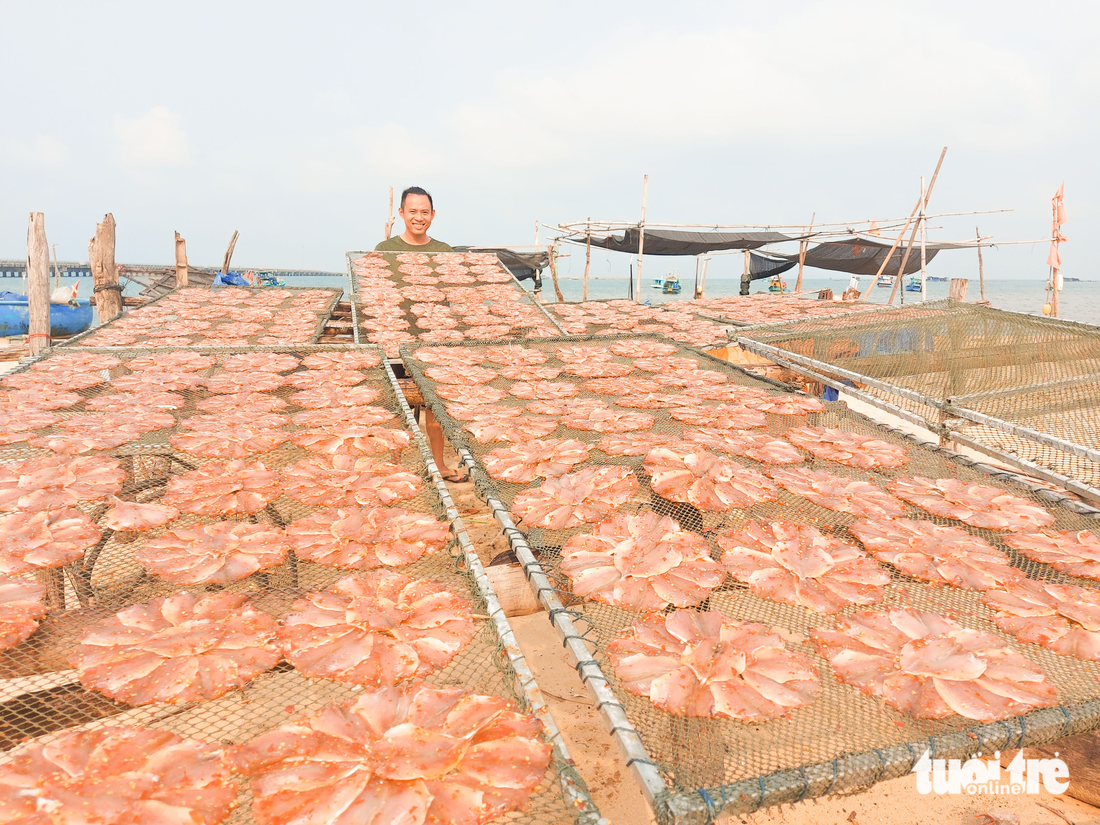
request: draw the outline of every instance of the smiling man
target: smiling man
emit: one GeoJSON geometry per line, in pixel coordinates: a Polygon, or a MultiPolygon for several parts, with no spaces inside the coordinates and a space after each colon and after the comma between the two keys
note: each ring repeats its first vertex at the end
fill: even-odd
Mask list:
{"type": "MultiPolygon", "coordinates": [[[[429,237],[427,233],[435,216],[434,204],[430,194],[422,188],[413,186],[402,191],[399,213],[405,224],[405,231],[402,235],[385,240],[376,245],[375,250],[386,252],[403,252],[414,251],[432,253],[454,251],[450,245],[429,237]]],[[[462,469],[450,470],[444,460],[444,439],[441,427],[429,408],[424,408],[424,420],[426,436],[436,464],[445,480],[457,483],[469,481],[469,474],[462,469]]]]}
{"type": "Polygon", "coordinates": [[[430,237],[427,233],[435,216],[434,204],[431,196],[424,188],[414,186],[404,190],[401,197],[399,213],[405,224],[405,231],[399,236],[382,241],[374,248],[378,251],[391,252],[415,251],[432,253],[453,251],[451,246],[430,237]]]}

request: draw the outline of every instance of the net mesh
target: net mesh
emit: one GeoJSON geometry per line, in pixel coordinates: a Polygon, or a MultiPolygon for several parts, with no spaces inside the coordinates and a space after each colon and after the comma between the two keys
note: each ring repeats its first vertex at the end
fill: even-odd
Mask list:
{"type": "Polygon", "coordinates": [[[383,346],[388,357],[396,358],[401,345],[417,341],[439,342],[511,337],[520,338],[560,334],[545,314],[501,264],[496,254],[469,252],[434,253],[348,252],[347,257],[360,338],[383,346]]]}
{"type": "Polygon", "coordinates": [[[317,288],[246,288],[233,286],[217,289],[202,287],[179,287],[142,306],[128,311],[118,318],[70,340],[67,344],[89,347],[228,346],[249,344],[286,345],[316,342],[341,295],[341,290],[317,288]]]}
{"type": "MultiPolygon", "coordinates": [[[[934,430],[952,411],[968,411],[1030,429],[1093,451],[1100,450],[1100,328],[1020,314],[946,300],[825,320],[809,320],[745,331],[746,338],[922,395],[920,400],[890,392],[889,387],[864,386],[863,390],[924,418],[934,430]]],[[[1100,487],[1100,463],[1053,444],[1000,429],[985,422],[963,417],[950,425],[957,432],[1092,487],[1100,487]]]]}
{"type": "MultiPolygon", "coordinates": [[[[839,682],[808,640],[811,629],[834,627],[835,617],[761,598],[729,577],[701,605],[735,619],[755,621],[778,630],[791,648],[812,657],[820,675],[823,692],[815,702],[784,717],[757,724],[721,719],[685,718],[657,709],[649,700],[627,692],[609,662],[607,647],[639,614],[574,597],[568,580],[560,571],[563,544],[573,536],[593,530],[590,523],[566,531],[529,527],[514,516],[541,564],[560,583],[560,599],[590,625],[594,655],[674,795],[687,793],[697,801],[704,797],[712,814],[727,804],[743,811],[762,805],[873,784],[884,776],[884,749],[905,745],[915,760],[920,752],[910,744],[959,733],[974,737],[977,723],[957,715],[938,720],[916,719],[839,682]],[[846,754],[871,754],[854,773],[838,781],[837,773],[809,788],[810,765],[833,765],[846,754]],[[765,790],[765,776],[791,769],[809,784],[784,797],[765,790]],[[736,802],[747,786],[749,799],[736,802]]],[[[915,475],[995,486],[1047,509],[1054,519],[1053,530],[1099,530],[1095,511],[1085,514],[1055,505],[1041,491],[1004,477],[995,479],[944,451],[918,445],[898,433],[877,426],[838,403],[828,403],[824,411],[802,416],[766,413],[766,426],[756,430],[780,439],[793,428],[809,424],[869,436],[905,450],[908,461],[897,469],[861,470],[805,453],[802,466],[872,483],[882,490],[893,477],[915,475]]],[[[1040,668],[1057,687],[1061,709],[1089,707],[1099,696],[1100,664],[1060,655],[1033,644],[1024,644],[998,630],[976,591],[918,581],[885,564],[890,576],[882,604],[945,614],[965,626],[996,635],[1040,668]]],[[[721,557],[714,538],[720,532],[756,520],[767,523],[782,520],[812,527],[859,547],[850,529],[856,518],[780,489],[777,500],[716,513],[669,501],[653,491],[641,457],[608,455],[595,448],[571,472],[590,466],[624,465],[631,468],[641,487],[618,512],[656,511],[706,539],[714,559],[721,557]]],[[[520,493],[539,487],[542,477],[523,485],[490,478],[484,470],[487,453],[506,444],[478,442],[460,418],[446,412],[455,403],[440,396],[441,385],[426,374],[433,365],[417,356],[432,357],[425,347],[403,349],[406,364],[450,439],[467,449],[479,464],[476,475],[481,492],[510,507],[520,493]]],[[[1004,533],[973,527],[905,505],[907,517],[959,528],[1006,552],[1012,564],[1032,579],[1100,588],[1096,581],[1070,577],[1016,553],[1003,542],[1004,533]]],[[[673,357],[688,358],[737,387],[776,393],[774,385],[750,376],[708,356],[681,346],[673,357]]],[[[542,367],[565,367],[555,354],[564,344],[607,348],[615,338],[593,337],[525,342],[548,356],[542,367]]],[[[666,407],[641,410],[656,417],[650,432],[679,438],[690,427],[673,418],[666,407]]],[[[591,392],[584,379],[563,373],[553,381],[574,384],[576,391],[565,400],[572,406],[595,397],[615,406],[618,396],[591,392]]],[[[560,424],[547,438],[569,438],[592,444],[603,436],[560,424]]],[[[499,377],[478,388],[494,387],[508,393],[513,382],[499,377]]],[[[515,407],[527,403],[509,394],[496,404],[515,407]]],[[[480,362],[475,350],[467,368],[495,366],[491,361],[480,362]]],[[[734,460],[764,472],[767,466],[743,457],[734,460]]],[[[1094,708],[1083,729],[1100,724],[1094,708]]],[[[629,364],[632,359],[615,355],[611,362],[629,364]]],[[[633,404],[620,411],[638,411],[633,404]]]]}
{"type": "MultiPolygon", "coordinates": [[[[101,525],[103,539],[76,562],[23,576],[47,584],[52,594],[49,613],[29,639],[0,653],[0,750],[75,727],[126,724],[143,725],[225,745],[242,743],[291,720],[309,717],[326,705],[354,698],[362,688],[332,680],[307,678],[285,662],[216,700],[129,707],[82,686],[68,661],[83,631],[124,607],[176,592],[236,592],[248,594],[250,605],[278,619],[286,615],[297,597],[323,589],[353,572],[288,555],[285,562],[224,585],[173,585],[141,568],[134,551],[168,530],[195,523],[243,521],[279,528],[324,508],[302,503],[281,492],[255,515],[198,516],[185,514],[147,533],[115,532],[101,525]]],[[[476,624],[474,639],[444,668],[424,678],[428,683],[510,698],[528,708],[524,686],[486,613],[485,601],[465,561],[475,551],[455,540],[458,521],[444,547],[394,571],[416,578],[435,581],[470,601],[476,624]]],[[[171,479],[214,461],[173,448],[169,441],[194,416],[208,414],[196,405],[217,395],[200,386],[177,391],[185,403],[171,413],[171,425],[109,450],[88,450],[82,455],[117,457],[127,473],[120,496],[127,500],[157,503],[171,479]]],[[[506,815],[503,821],[521,823],[587,823],[595,810],[574,770],[556,750],[546,777],[525,811],[506,815]],[[574,790],[572,799],[563,795],[562,783],[574,790]]],[[[56,350],[29,368],[34,369],[90,354],[112,354],[122,364],[99,374],[101,382],[78,391],[79,401],[55,412],[63,421],[87,416],[89,402],[112,392],[112,383],[131,373],[127,365],[137,358],[157,358],[179,350],[126,349],[56,350]]],[[[426,444],[417,432],[406,447],[383,454],[422,481],[418,494],[390,506],[447,520],[446,508],[428,470],[426,444]]],[[[237,354],[282,353],[297,361],[313,354],[352,351],[382,355],[375,347],[309,345],[297,347],[238,347],[194,349],[187,352],[213,356],[215,363],[198,374],[212,378],[224,373],[224,361],[237,354]]],[[[387,367],[361,369],[362,384],[379,393],[372,404],[396,415],[384,426],[409,431],[387,367]]],[[[285,403],[277,412],[290,420],[280,430],[293,436],[309,429],[309,423],[293,416],[325,413],[296,406],[294,395],[302,388],[285,385],[265,393],[285,403]]],[[[246,457],[282,471],[312,455],[290,439],[275,448],[246,457]]],[[[0,449],[0,469],[51,452],[21,443],[0,449]]],[[[247,784],[243,781],[240,803],[230,822],[252,822],[247,784]]],[[[99,524],[108,508],[101,500],[75,505],[99,524]]],[[[309,372],[301,364],[290,368],[289,378],[309,372]]],[[[49,435],[56,427],[38,431],[49,435]]]]}

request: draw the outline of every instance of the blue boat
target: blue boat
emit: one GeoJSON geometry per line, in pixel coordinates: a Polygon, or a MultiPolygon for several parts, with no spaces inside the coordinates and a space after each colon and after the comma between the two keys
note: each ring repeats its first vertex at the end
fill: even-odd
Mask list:
{"type": "MultiPolygon", "coordinates": [[[[85,330],[93,323],[94,308],[84,300],[75,305],[50,303],[50,336],[56,338],[69,337],[85,330]]],[[[0,337],[27,335],[29,331],[29,309],[26,296],[14,296],[10,292],[0,301],[0,337]]]]}
{"type": "Polygon", "coordinates": [[[921,282],[914,275],[905,286],[904,289],[909,292],[918,292],[922,291],[921,282]]]}

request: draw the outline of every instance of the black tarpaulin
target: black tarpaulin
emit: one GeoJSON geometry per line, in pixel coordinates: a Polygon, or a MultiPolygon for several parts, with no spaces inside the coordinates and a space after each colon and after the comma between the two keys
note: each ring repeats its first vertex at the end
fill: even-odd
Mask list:
{"type": "Polygon", "coordinates": [[[541,273],[548,265],[549,257],[547,252],[527,253],[519,253],[507,248],[460,246],[455,246],[455,251],[483,252],[497,254],[505,267],[519,280],[531,279],[535,281],[535,289],[541,288],[541,273]]]}
{"type": "MultiPolygon", "coordinates": [[[[819,244],[809,249],[806,254],[805,265],[810,267],[844,272],[852,274],[873,276],[877,274],[889,251],[889,245],[861,241],[830,242],[819,244]]],[[[883,274],[896,275],[905,250],[900,245],[890,257],[883,274]]],[[[920,269],[920,250],[914,246],[907,261],[904,274],[912,274],[920,269]]],[[[795,264],[798,260],[798,253],[780,255],[776,252],[775,257],[782,258],[795,264]]],[[[934,248],[926,250],[926,260],[930,261],[940,250],[934,248]]]]}
{"type": "MultiPolygon", "coordinates": [[[[720,232],[656,229],[645,230],[643,254],[648,255],[693,256],[721,250],[754,249],[768,244],[799,239],[779,232],[766,231],[756,232],[720,232]]],[[[621,235],[592,236],[591,243],[593,247],[634,254],[638,253],[640,231],[636,228],[629,228],[621,235]]],[[[581,244],[587,243],[584,238],[573,237],[566,240],[581,244]]]]}
{"type": "Polygon", "coordinates": [[[758,280],[773,277],[789,270],[795,266],[798,260],[790,261],[780,257],[763,255],[755,252],[749,252],[749,280],[758,280]]]}

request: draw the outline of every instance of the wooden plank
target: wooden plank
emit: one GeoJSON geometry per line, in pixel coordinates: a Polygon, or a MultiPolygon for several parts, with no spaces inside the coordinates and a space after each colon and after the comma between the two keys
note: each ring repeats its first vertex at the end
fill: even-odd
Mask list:
{"type": "Polygon", "coordinates": [[[44,225],[44,215],[40,212],[30,213],[27,246],[27,281],[29,318],[28,347],[33,356],[51,346],[50,330],[49,253],[44,225]]]}
{"type": "Polygon", "coordinates": [[[225,275],[228,273],[235,246],[239,236],[239,232],[235,230],[228,247],[227,251],[223,260],[223,264],[221,270],[221,274],[225,275]]]}

